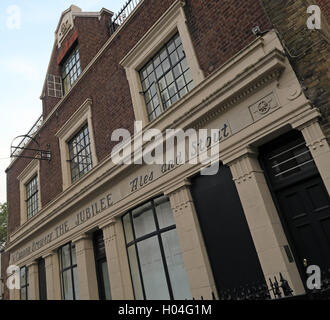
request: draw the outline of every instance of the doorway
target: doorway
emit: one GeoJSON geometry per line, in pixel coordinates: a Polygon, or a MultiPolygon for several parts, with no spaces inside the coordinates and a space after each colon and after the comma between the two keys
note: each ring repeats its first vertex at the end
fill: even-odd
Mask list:
{"type": "Polygon", "coordinates": [[[283,227],[291,247],[300,273],[304,284],[306,283],[306,268],[311,265],[316,265],[320,267],[322,273],[328,278],[330,270],[330,199],[327,191],[309,150],[302,135],[299,131],[292,131],[282,136],[268,144],[260,148],[260,160],[263,168],[276,205],[279,212],[283,227]]]}

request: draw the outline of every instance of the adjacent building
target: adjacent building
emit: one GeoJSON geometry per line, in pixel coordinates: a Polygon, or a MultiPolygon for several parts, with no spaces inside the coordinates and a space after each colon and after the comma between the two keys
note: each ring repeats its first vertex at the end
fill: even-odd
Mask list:
{"type": "MultiPolygon", "coordinates": [[[[6,299],[56,300],[89,299],[201,299],[222,298],[225,294],[243,286],[255,285],[266,286],[281,274],[296,295],[306,292],[306,267],[318,264],[326,278],[330,269],[330,185],[329,64],[328,27],[329,7],[326,1],[317,1],[322,13],[322,30],[309,30],[306,26],[308,1],[267,1],[165,0],[161,1],[142,0],[129,2],[117,15],[106,9],[96,12],[84,12],[74,5],[63,13],[56,28],[54,45],[41,96],[43,105],[42,116],[21,143],[12,146],[13,160],[7,171],[7,183],[9,219],[8,241],[2,263],[2,279],[7,277],[6,268],[16,264],[20,273],[20,288],[6,290],[6,299]],[[165,164],[130,163],[120,164],[114,163],[115,147],[121,142],[128,158],[135,154],[138,138],[147,135],[155,128],[164,134],[167,129],[202,130],[206,133],[184,149],[184,153],[194,156],[211,150],[216,143],[220,148],[210,161],[215,174],[205,175],[205,162],[185,163],[175,161],[165,164]],[[134,142],[113,139],[113,131],[120,128],[132,136],[134,142]]],[[[154,143],[149,135],[137,148],[148,150],[154,143]]]]}

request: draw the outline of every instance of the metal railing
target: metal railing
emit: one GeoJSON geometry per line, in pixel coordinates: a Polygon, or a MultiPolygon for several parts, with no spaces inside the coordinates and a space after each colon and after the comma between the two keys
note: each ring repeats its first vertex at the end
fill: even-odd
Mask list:
{"type": "Polygon", "coordinates": [[[23,138],[17,146],[11,146],[11,158],[17,157],[32,139],[30,138],[34,138],[36,134],[41,126],[43,122],[43,115],[41,115],[26,135],[17,137],[13,140],[15,140],[20,137],[24,137],[23,138]]]}
{"type": "Polygon", "coordinates": [[[124,22],[130,15],[140,2],[144,0],[130,0],[126,2],[122,8],[117,14],[113,16],[110,22],[110,34],[113,34],[124,22]]]}
{"type": "Polygon", "coordinates": [[[288,281],[284,279],[284,278],[280,272],[279,277],[279,281],[276,276],[273,279],[269,278],[269,287],[266,283],[256,284],[252,284],[229,290],[224,290],[220,295],[220,300],[269,300],[273,298],[278,299],[286,297],[293,297],[293,291],[289,285],[288,281]]]}
{"type": "MultiPolygon", "coordinates": [[[[255,284],[248,284],[237,288],[222,290],[219,294],[219,299],[216,298],[214,292],[212,292],[210,300],[218,300],[226,301],[231,300],[235,301],[244,300],[315,300],[330,300],[330,272],[323,272],[322,277],[321,288],[319,289],[307,290],[306,294],[294,295],[292,290],[287,280],[286,281],[280,272],[278,279],[276,276],[272,279],[268,278],[269,286],[265,283],[255,284]]],[[[202,300],[206,299],[202,296],[197,298],[197,300],[202,300]]],[[[192,300],[196,300],[195,296],[192,300]]]]}

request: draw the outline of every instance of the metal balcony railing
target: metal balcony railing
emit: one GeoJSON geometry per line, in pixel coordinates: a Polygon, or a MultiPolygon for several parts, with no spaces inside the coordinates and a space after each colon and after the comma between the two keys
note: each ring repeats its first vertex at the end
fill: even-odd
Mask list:
{"type": "Polygon", "coordinates": [[[43,115],[41,115],[29,131],[26,135],[17,137],[15,139],[22,137],[22,139],[17,146],[11,147],[11,158],[15,158],[19,156],[20,154],[28,144],[35,136],[41,126],[43,122],[43,115]]]}
{"type": "Polygon", "coordinates": [[[131,14],[133,11],[142,0],[130,0],[126,2],[122,8],[117,14],[113,16],[110,22],[110,34],[113,34],[124,22],[131,14]]]}

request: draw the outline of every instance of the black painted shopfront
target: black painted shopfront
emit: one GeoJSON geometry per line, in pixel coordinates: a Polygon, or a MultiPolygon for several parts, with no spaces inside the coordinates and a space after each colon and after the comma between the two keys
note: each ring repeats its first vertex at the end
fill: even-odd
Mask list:
{"type": "Polygon", "coordinates": [[[265,283],[265,281],[254,244],[251,235],[231,173],[230,169],[226,166],[221,166],[218,174],[211,176],[198,176],[192,179],[192,186],[191,190],[204,239],[210,261],[218,292],[235,289],[243,286],[256,284],[260,285],[265,283]]]}

